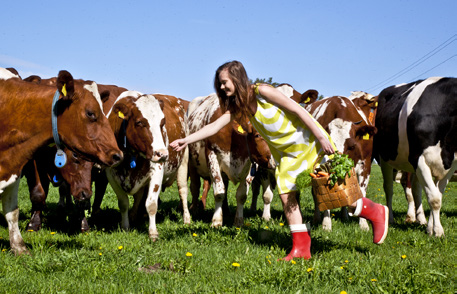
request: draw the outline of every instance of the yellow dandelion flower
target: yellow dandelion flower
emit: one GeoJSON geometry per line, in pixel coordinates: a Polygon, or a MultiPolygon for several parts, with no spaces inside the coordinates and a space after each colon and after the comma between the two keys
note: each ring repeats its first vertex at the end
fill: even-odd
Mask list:
{"type": "Polygon", "coordinates": [[[186,254],[187,257],[191,257],[192,255],[192,253],[188,252],[186,254]]]}
{"type": "Polygon", "coordinates": [[[330,215],[333,217],[336,215],[333,213],[330,215]]]}
{"type": "Polygon", "coordinates": [[[380,187],[379,189],[378,187],[378,191],[381,191],[380,187]]]}
{"type": "Polygon", "coordinates": [[[2,252],[6,252],[8,250],[4,248],[3,250],[2,248],[2,252]]]}
{"type": "Polygon", "coordinates": [[[238,228],[237,226],[236,230],[240,230],[239,226],[238,228]]]}
{"type": "Polygon", "coordinates": [[[349,276],[349,280],[352,280],[354,278],[350,277],[349,276]]]}
{"type": "Polygon", "coordinates": [[[269,260],[267,260],[270,265],[271,263],[271,261],[269,260]]]}
{"type": "Polygon", "coordinates": [[[56,232],[52,232],[49,234],[54,235],[56,234],[56,232]]]}
{"type": "Polygon", "coordinates": [[[284,223],[281,223],[278,225],[283,226],[284,226],[284,223]]]}
{"type": "Polygon", "coordinates": [[[34,230],[33,229],[29,229],[28,232],[33,232],[34,230]]]}
{"type": "Polygon", "coordinates": [[[292,264],[296,264],[296,261],[292,260],[291,261],[292,264]]]}
{"type": "Polygon", "coordinates": [[[193,233],[193,237],[197,237],[198,235],[199,234],[193,233]]]}
{"type": "Polygon", "coordinates": [[[312,268],[308,268],[307,271],[307,272],[311,272],[313,269],[312,268]]]}
{"type": "Polygon", "coordinates": [[[375,278],[371,279],[372,282],[377,282],[377,279],[373,279],[375,278]]]}
{"type": "Polygon", "coordinates": [[[268,255],[266,257],[267,259],[271,257],[272,256],[268,255]]]}
{"type": "Polygon", "coordinates": [[[99,256],[102,256],[102,253],[100,251],[99,256]]]}
{"type": "Polygon", "coordinates": [[[122,244],[121,246],[118,246],[118,250],[122,250],[123,248],[122,244]]]}
{"type": "Polygon", "coordinates": [[[401,257],[402,259],[406,259],[407,256],[406,255],[402,255],[401,257]]]}
{"type": "Polygon", "coordinates": [[[235,262],[236,263],[232,263],[232,266],[235,267],[240,267],[240,264],[235,262]]]}
{"type": "Polygon", "coordinates": [[[346,260],[345,259],[345,263],[348,263],[350,261],[346,260]]]}
{"type": "Polygon", "coordinates": [[[100,246],[99,249],[100,250],[103,248],[100,246]]]}
{"type": "Polygon", "coordinates": [[[265,226],[265,229],[269,229],[269,227],[267,226],[265,226]]]}
{"type": "Polygon", "coordinates": [[[340,294],[347,294],[347,292],[343,290],[343,291],[340,292],[340,294]]]}
{"type": "Polygon", "coordinates": [[[344,266],[341,266],[340,269],[344,269],[344,266]]]}

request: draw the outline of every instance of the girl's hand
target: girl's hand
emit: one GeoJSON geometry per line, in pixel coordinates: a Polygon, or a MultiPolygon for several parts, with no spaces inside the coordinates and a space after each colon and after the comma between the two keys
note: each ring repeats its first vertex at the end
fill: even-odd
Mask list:
{"type": "Polygon", "coordinates": [[[186,142],[185,138],[181,139],[178,139],[169,144],[174,150],[175,151],[180,151],[186,147],[188,143],[186,142]]]}
{"type": "Polygon", "coordinates": [[[328,155],[335,153],[335,151],[332,145],[329,140],[325,137],[322,137],[319,141],[321,145],[324,152],[328,155]]]}

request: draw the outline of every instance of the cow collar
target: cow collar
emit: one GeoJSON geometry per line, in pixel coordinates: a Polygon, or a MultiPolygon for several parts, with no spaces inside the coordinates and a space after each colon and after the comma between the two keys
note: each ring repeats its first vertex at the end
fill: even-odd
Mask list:
{"type": "MultiPolygon", "coordinates": [[[[57,149],[57,150],[54,162],[57,168],[61,168],[66,165],[67,160],[65,152],[62,149],[62,144],[59,137],[57,123],[57,118],[56,111],[57,113],[56,105],[60,95],[59,91],[57,90],[53,98],[52,107],[52,130],[53,136],[57,149]]],[[[64,84],[63,90],[65,89],[65,85],[64,84]]]]}

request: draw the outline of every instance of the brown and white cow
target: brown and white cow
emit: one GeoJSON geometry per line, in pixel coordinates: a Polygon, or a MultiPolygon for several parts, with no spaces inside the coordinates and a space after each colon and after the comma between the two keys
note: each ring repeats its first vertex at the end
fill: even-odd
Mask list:
{"type": "MultiPolygon", "coordinates": [[[[363,101],[372,101],[373,96],[368,94],[363,97],[358,92],[356,97],[348,98],[340,96],[335,96],[327,98],[305,105],[305,109],[319,122],[330,135],[336,146],[338,151],[348,155],[354,162],[358,180],[363,194],[365,196],[371,170],[371,158],[372,152],[373,136],[376,132],[376,128],[370,120],[366,113],[369,113],[371,107],[375,107],[373,102],[366,102],[365,107],[368,109],[363,110],[358,105],[363,104],[363,101]]],[[[282,93],[298,102],[296,91],[289,85],[283,84],[277,87],[282,93]]],[[[322,224],[325,230],[331,230],[331,220],[329,211],[324,211],[322,224]]],[[[360,226],[364,231],[369,229],[366,219],[360,218],[360,226]]],[[[321,217],[319,211],[316,206],[314,218],[314,222],[320,222],[321,217]]]]}
{"type": "MultiPolygon", "coordinates": [[[[233,123],[224,127],[216,134],[208,138],[189,145],[189,173],[193,207],[197,206],[200,188],[200,178],[207,179],[212,183],[215,200],[215,209],[212,220],[212,227],[222,226],[223,220],[222,204],[227,195],[227,189],[229,181],[235,184],[239,184],[236,194],[237,206],[234,225],[239,226],[243,225],[243,208],[247,195],[249,186],[246,179],[251,168],[251,159],[262,166],[271,168],[275,165],[267,144],[251,125],[248,130],[239,130],[239,124],[233,123]]],[[[198,97],[191,101],[188,111],[188,120],[190,133],[196,132],[222,115],[218,98],[215,93],[208,96],[198,97]]]]}
{"type": "Polygon", "coordinates": [[[18,225],[19,211],[17,205],[17,196],[21,171],[25,164],[33,158],[35,152],[40,148],[53,142],[53,131],[51,115],[53,111],[57,117],[58,135],[65,146],[88,159],[110,166],[119,162],[123,156],[117,145],[112,131],[101,109],[101,99],[95,82],[88,82],[83,84],[75,83],[70,73],[66,71],[60,71],[57,80],[57,87],[53,88],[23,81],[16,75],[5,69],[0,68],[0,107],[4,113],[9,113],[0,119],[0,149],[2,153],[0,160],[0,191],[2,198],[3,210],[9,226],[11,250],[17,254],[25,253],[27,249],[20,233],[18,225]],[[56,94],[60,97],[53,109],[53,99],[56,94]]]}
{"type": "Polygon", "coordinates": [[[184,211],[183,218],[185,224],[190,223],[190,214],[187,207],[187,176],[188,154],[187,148],[178,152],[169,147],[169,142],[188,135],[187,123],[184,109],[178,98],[171,96],[158,94],[150,95],[144,95],[135,91],[128,91],[121,94],[116,101],[109,115],[110,124],[125,155],[125,159],[119,165],[105,169],[110,184],[117,196],[122,219],[122,228],[128,230],[130,226],[128,213],[129,205],[128,195],[134,195],[134,203],[131,213],[134,220],[143,195],[147,195],[145,206],[149,217],[149,237],[155,240],[158,236],[155,219],[157,211],[159,193],[177,181],[180,196],[184,211]]]}
{"type": "MultiPolygon", "coordinates": [[[[53,159],[56,152],[56,146],[45,146],[36,153],[33,160],[26,164],[23,170],[23,174],[27,179],[32,206],[31,219],[27,226],[27,231],[36,231],[41,228],[43,216],[42,212],[46,205],[46,200],[50,182],[55,186],[59,186],[60,199],[59,204],[59,210],[63,210],[65,206],[69,206],[73,203],[71,197],[72,194],[76,202],[77,212],[81,227],[81,231],[89,231],[89,226],[84,211],[90,208],[90,200],[92,193],[92,178],[96,177],[100,174],[99,167],[94,167],[94,172],[90,172],[94,166],[93,162],[88,161],[82,158],[77,154],[66,148],[63,149],[67,156],[67,164],[61,168],[49,164],[53,159]]],[[[119,94],[127,89],[113,85],[96,84],[103,103],[103,112],[105,116],[111,108],[119,94]]],[[[57,82],[57,77],[43,79],[35,74],[24,79],[24,81],[55,87],[57,82]]],[[[86,83],[82,80],[75,80],[76,83],[86,83]]],[[[66,216],[62,212],[61,216],[66,216]]]]}

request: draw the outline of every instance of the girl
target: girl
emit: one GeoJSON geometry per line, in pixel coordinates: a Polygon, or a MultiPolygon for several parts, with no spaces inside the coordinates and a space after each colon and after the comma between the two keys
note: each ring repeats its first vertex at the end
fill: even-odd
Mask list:
{"type": "MultiPolygon", "coordinates": [[[[275,175],[286,219],[290,227],[293,245],[290,253],[283,259],[288,261],[296,257],[308,259],[311,257],[310,249],[311,243],[309,223],[303,224],[300,208],[296,198],[296,178],[298,174],[312,166],[320,155],[329,155],[334,153],[334,145],[329,136],[316,120],[303,108],[297,103],[269,85],[251,85],[243,65],[237,61],[231,61],[222,65],[217,69],[214,80],[214,86],[221,103],[221,107],[224,113],[220,118],[185,138],[176,140],[169,145],[177,151],[184,148],[189,144],[212,136],[234,119],[242,125],[249,119],[252,124],[267,142],[277,164],[275,175]]],[[[353,203],[349,208],[353,215],[366,218],[372,223],[374,237],[373,242],[380,245],[387,235],[388,225],[388,208],[373,202],[367,198],[362,198],[353,203]]]]}

